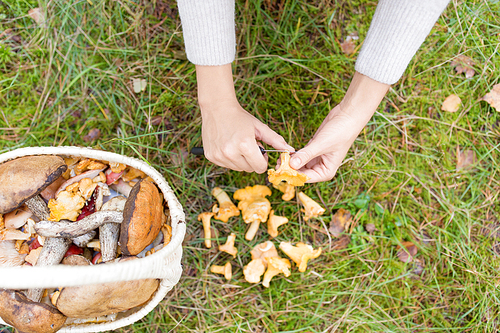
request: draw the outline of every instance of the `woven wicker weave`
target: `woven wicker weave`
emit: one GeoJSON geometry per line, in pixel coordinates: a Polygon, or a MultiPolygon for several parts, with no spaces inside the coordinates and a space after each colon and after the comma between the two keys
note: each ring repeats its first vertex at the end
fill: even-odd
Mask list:
{"type": "MultiPolygon", "coordinates": [[[[150,301],[140,308],[119,315],[115,321],[96,324],[65,325],[59,332],[98,332],[116,329],[133,323],[142,318],[152,310],[179,281],[182,271],[181,263],[182,249],[182,242],[186,231],[185,216],[181,205],[169,185],[161,174],[144,161],[109,152],[86,148],[72,147],[31,147],[14,150],[0,155],[0,163],[23,156],[36,155],[56,155],[78,157],[83,157],[125,164],[142,171],[153,179],[163,194],[170,211],[172,231],[172,238],[170,243],[162,249],[151,255],[141,259],[112,264],[89,266],[72,266],[60,265],[44,267],[22,267],[0,268],[0,288],[18,289],[37,288],[54,288],[60,286],[73,286],[151,278],[161,279],[160,286],[150,301]]],[[[1,319],[0,324],[5,324],[1,319]]]]}

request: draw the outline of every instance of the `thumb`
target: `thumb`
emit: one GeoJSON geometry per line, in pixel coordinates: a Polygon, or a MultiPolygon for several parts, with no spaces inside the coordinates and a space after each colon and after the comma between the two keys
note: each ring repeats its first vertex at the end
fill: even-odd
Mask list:
{"type": "Polygon", "coordinates": [[[314,145],[309,145],[293,154],[290,159],[290,165],[293,169],[298,170],[301,168],[318,155],[318,151],[315,149],[314,145]]]}

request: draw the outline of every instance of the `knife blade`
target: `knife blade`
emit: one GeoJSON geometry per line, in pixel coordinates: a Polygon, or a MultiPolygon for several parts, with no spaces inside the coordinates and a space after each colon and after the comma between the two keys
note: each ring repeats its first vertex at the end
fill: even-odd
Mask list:
{"type": "MultiPolygon", "coordinates": [[[[190,152],[194,155],[204,155],[204,151],[203,147],[193,147],[190,152]]],[[[259,146],[259,148],[262,154],[264,154],[268,152],[288,152],[288,150],[267,150],[262,147],[259,146]]],[[[291,153],[293,153],[292,151],[291,153]]]]}

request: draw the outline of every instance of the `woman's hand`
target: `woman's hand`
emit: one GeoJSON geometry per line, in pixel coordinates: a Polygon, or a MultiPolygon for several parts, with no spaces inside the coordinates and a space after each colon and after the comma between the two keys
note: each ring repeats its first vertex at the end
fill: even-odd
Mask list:
{"type": "Polygon", "coordinates": [[[372,116],[389,88],[389,85],[378,82],[356,72],[345,96],[341,103],[332,109],[308,144],[292,156],[290,162],[291,167],[300,171],[310,177],[309,183],[331,180],[334,176],[353,142],[372,116]]]}
{"type": "Polygon", "coordinates": [[[202,117],[202,137],[205,157],[215,164],[238,171],[263,173],[267,170],[268,164],[267,155],[262,155],[257,141],[261,141],[277,149],[295,150],[287,144],[284,139],[241,107],[236,98],[234,88],[230,64],[222,66],[196,66],[198,85],[198,96],[202,117]]]}

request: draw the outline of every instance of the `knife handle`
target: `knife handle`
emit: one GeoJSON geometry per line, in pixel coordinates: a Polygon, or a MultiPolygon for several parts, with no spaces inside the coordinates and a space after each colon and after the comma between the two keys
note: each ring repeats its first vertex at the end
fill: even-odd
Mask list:
{"type": "MultiPolygon", "coordinates": [[[[193,147],[190,152],[194,155],[204,155],[204,151],[203,147],[193,147]]],[[[264,148],[260,146],[259,147],[259,148],[262,154],[264,155],[266,152],[264,148]]]]}

